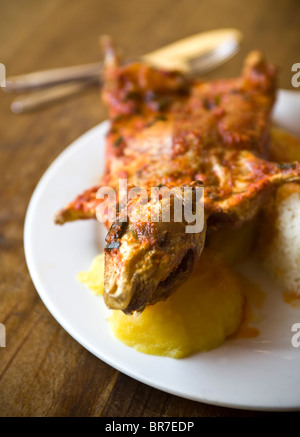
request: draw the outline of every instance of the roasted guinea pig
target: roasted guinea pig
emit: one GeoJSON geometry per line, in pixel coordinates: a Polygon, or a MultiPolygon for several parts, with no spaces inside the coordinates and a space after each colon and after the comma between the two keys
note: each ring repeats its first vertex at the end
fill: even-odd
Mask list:
{"type": "MultiPolygon", "coordinates": [[[[276,94],[276,70],[258,51],[252,52],[247,57],[241,76],[237,78],[207,82],[187,76],[179,72],[161,70],[142,63],[136,63],[120,66],[112,48],[107,47],[102,97],[108,108],[110,121],[110,128],[107,136],[105,172],[98,185],[86,191],[56,214],[55,222],[60,224],[79,219],[96,218],[97,209],[102,201],[97,194],[99,187],[109,186],[118,192],[120,179],[126,179],[131,186],[143,187],[148,193],[151,187],[189,187],[193,190],[202,184],[204,188],[204,207],[203,226],[195,233],[186,232],[187,221],[177,222],[172,218],[167,222],[147,220],[131,220],[126,211],[120,209],[115,221],[106,223],[109,229],[105,251],[105,275],[104,298],[109,308],[119,309],[129,314],[135,311],[142,311],[146,306],[167,298],[189,275],[200,256],[205,243],[206,228],[222,226],[238,227],[253,218],[274,189],[283,183],[300,180],[300,167],[299,163],[278,164],[268,161],[268,147],[270,139],[270,116],[276,94]]],[[[147,201],[133,204],[135,215],[147,213],[153,204],[150,193],[147,201]]],[[[157,209],[162,213],[166,206],[160,196],[155,200],[157,209]]],[[[194,211],[199,200],[193,195],[190,200],[194,211]]]]}

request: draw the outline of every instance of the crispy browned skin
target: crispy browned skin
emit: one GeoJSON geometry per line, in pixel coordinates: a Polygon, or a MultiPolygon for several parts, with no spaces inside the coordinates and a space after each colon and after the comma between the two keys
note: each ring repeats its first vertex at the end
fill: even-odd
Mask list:
{"type": "MultiPolygon", "coordinates": [[[[286,182],[299,180],[300,166],[297,162],[281,165],[267,161],[270,125],[270,113],[275,99],[276,83],[276,73],[274,67],[265,61],[260,52],[251,52],[246,61],[242,75],[238,78],[208,82],[193,80],[179,73],[162,71],[139,63],[117,68],[111,55],[103,91],[103,98],[108,107],[111,126],[107,138],[106,170],[99,186],[94,187],[79,196],[56,216],[57,223],[94,217],[100,201],[95,196],[100,185],[111,186],[117,190],[119,179],[128,179],[129,184],[147,188],[163,185],[167,187],[191,185],[196,181],[203,181],[205,190],[205,221],[209,227],[223,225],[238,226],[253,218],[267,196],[279,185],[286,182]]],[[[107,238],[104,296],[108,307],[121,309],[127,313],[142,309],[147,305],[166,298],[188,275],[201,253],[205,239],[205,227],[199,234],[188,234],[184,231],[185,223],[127,223],[126,227],[117,220],[112,226],[107,238]]]]}
{"type": "MultiPolygon", "coordinates": [[[[206,223],[199,233],[186,233],[186,222],[183,215],[183,220],[175,222],[172,213],[170,222],[143,220],[136,221],[135,216],[139,217],[151,211],[151,207],[162,216],[165,208],[169,208],[168,198],[164,197],[158,202],[147,192],[147,201],[138,203],[138,195],[129,200],[127,204],[127,209],[120,212],[118,219],[114,221],[106,237],[107,245],[105,249],[105,288],[104,298],[108,307],[122,309],[126,314],[137,310],[141,311],[145,306],[167,298],[181,282],[185,280],[193,268],[196,261],[199,257],[204,246],[206,231],[206,223]],[[129,220],[122,221],[123,217],[127,218],[127,212],[133,205],[133,211],[129,220]]],[[[170,196],[170,209],[174,212],[174,197],[170,196]]],[[[162,196],[167,187],[162,187],[160,191],[162,196]]],[[[198,186],[197,181],[190,186],[198,186]]]]}

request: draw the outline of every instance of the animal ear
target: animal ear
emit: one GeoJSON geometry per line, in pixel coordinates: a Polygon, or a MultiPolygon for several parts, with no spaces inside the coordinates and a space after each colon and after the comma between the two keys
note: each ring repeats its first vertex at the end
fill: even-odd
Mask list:
{"type": "Polygon", "coordinates": [[[264,91],[264,93],[269,92],[274,92],[277,84],[277,70],[275,66],[267,61],[264,55],[261,51],[257,50],[252,50],[245,59],[242,76],[244,79],[247,88],[254,89],[259,89],[264,91]]]}
{"type": "Polygon", "coordinates": [[[109,71],[116,68],[120,65],[121,58],[120,49],[116,47],[111,37],[107,35],[102,35],[99,39],[101,49],[104,54],[104,76],[109,71]]]}

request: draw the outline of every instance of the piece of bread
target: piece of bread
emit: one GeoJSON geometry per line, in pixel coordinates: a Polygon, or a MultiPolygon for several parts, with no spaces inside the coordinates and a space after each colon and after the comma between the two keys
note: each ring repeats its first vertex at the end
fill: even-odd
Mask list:
{"type": "Polygon", "coordinates": [[[260,220],[258,243],[256,249],[256,253],[263,265],[272,277],[276,279],[285,291],[295,295],[300,296],[300,185],[293,183],[289,183],[279,188],[270,204],[263,210],[260,220]]]}

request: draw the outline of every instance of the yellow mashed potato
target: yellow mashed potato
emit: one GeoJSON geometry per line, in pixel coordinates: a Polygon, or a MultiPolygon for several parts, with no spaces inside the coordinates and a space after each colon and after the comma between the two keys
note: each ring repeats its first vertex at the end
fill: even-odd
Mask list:
{"type": "MultiPolygon", "coordinates": [[[[179,358],[201,351],[207,351],[218,346],[230,335],[237,331],[243,318],[245,300],[240,279],[212,249],[205,249],[201,259],[191,278],[174,293],[167,300],[148,307],[141,313],[137,315],[129,316],[118,310],[113,311],[108,320],[112,331],[117,339],[143,353],[179,358]]],[[[104,259],[103,255],[99,255],[94,261],[89,271],[78,275],[78,279],[98,294],[103,290],[103,275],[104,259]]]]}
{"type": "Polygon", "coordinates": [[[77,276],[78,281],[86,286],[96,294],[102,294],[104,287],[104,253],[103,253],[95,257],[90,268],[88,272],[80,272],[77,276]]]}

